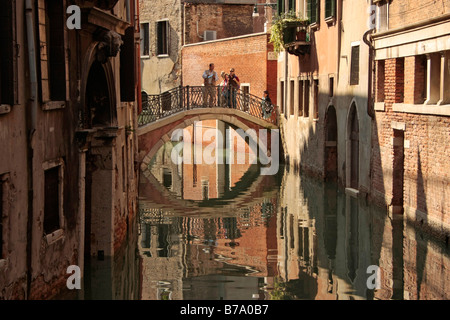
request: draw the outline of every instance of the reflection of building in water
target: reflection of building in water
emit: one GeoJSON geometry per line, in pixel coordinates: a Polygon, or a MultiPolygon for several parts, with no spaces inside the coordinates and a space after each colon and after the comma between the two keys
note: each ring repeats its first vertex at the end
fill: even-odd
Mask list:
{"type": "MultiPolygon", "coordinates": [[[[262,293],[263,277],[272,277],[276,275],[276,198],[271,199],[262,199],[261,203],[253,204],[250,208],[240,210],[235,216],[210,218],[184,217],[171,217],[162,209],[141,208],[141,234],[139,245],[142,263],[142,299],[184,299],[186,293],[191,298],[199,295],[192,287],[196,281],[218,281],[219,278],[249,286],[247,291],[239,292],[239,286],[231,284],[228,289],[237,290],[232,297],[238,297],[251,291],[256,294],[262,293]],[[250,279],[244,275],[255,277],[254,281],[250,279]],[[269,251],[273,256],[268,256],[269,251]]],[[[218,298],[227,294],[217,292],[213,284],[214,289],[210,293],[218,298]]]]}
{"type": "Polygon", "coordinates": [[[356,299],[367,298],[366,280],[367,280],[366,268],[372,264],[370,260],[369,214],[357,200],[339,193],[338,189],[333,184],[324,184],[302,176],[297,173],[286,171],[281,192],[281,208],[277,227],[279,259],[278,266],[281,279],[292,289],[291,294],[297,298],[308,299],[356,299]]]}
{"type": "Polygon", "coordinates": [[[196,121],[196,123],[184,129],[184,141],[178,142],[168,142],[157,152],[150,165],[150,171],[163,186],[183,199],[198,200],[205,200],[219,197],[233,188],[236,184],[250,168],[252,158],[256,153],[251,150],[243,137],[227,124],[217,120],[196,121]],[[177,164],[172,158],[172,153],[182,150],[181,157],[185,152],[191,156],[190,160],[186,159],[177,164]],[[185,145],[180,150],[174,149],[178,144],[189,143],[190,140],[191,145],[185,145]],[[215,138],[221,134],[222,139],[215,138]],[[242,153],[244,161],[240,161],[242,153]]]}

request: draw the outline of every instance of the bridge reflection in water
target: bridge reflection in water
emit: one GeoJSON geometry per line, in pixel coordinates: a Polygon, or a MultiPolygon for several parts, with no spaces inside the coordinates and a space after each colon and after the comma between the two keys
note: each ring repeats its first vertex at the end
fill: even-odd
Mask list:
{"type": "Polygon", "coordinates": [[[159,150],[147,169],[140,174],[140,233],[138,241],[141,270],[140,299],[401,299],[449,299],[449,292],[445,289],[450,280],[445,272],[450,265],[449,249],[402,222],[392,221],[384,211],[367,205],[364,201],[345,194],[332,183],[323,183],[282,168],[275,176],[260,176],[256,165],[216,164],[173,164],[170,158],[172,144],[168,143],[159,150]],[[380,289],[368,289],[368,266],[380,266],[380,289]]]}

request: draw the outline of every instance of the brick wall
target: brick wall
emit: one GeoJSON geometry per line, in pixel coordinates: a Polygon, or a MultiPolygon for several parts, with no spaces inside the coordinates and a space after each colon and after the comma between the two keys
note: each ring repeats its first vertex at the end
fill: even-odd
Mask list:
{"type": "Polygon", "coordinates": [[[183,68],[182,66],[183,81],[183,85],[201,86],[203,83],[202,73],[208,68],[209,63],[215,63],[215,70],[219,74],[223,71],[227,72],[233,67],[240,80],[241,84],[246,83],[250,84],[250,93],[262,97],[263,91],[268,89],[273,102],[276,102],[276,61],[267,60],[268,52],[272,51],[272,46],[268,44],[268,34],[262,33],[248,36],[215,41],[201,44],[185,46],[182,50],[183,68]]]}
{"type": "Polygon", "coordinates": [[[391,205],[393,200],[394,154],[394,131],[393,124],[398,123],[404,126],[404,139],[405,143],[403,167],[404,173],[403,196],[403,205],[405,212],[411,220],[429,227],[438,236],[445,236],[450,226],[450,200],[449,195],[450,173],[450,151],[447,146],[450,145],[450,117],[401,112],[392,112],[392,103],[408,103],[419,102],[423,103],[424,70],[422,56],[396,59],[389,59],[385,61],[385,112],[377,112],[373,126],[372,179],[373,200],[380,204],[391,205]]]}
{"type": "Polygon", "coordinates": [[[419,56],[415,56],[405,57],[405,71],[407,71],[405,74],[405,84],[404,88],[405,94],[404,101],[405,103],[416,104],[424,103],[426,95],[425,91],[426,65],[426,58],[424,54],[419,56]]]}
{"type": "Polygon", "coordinates": [[[424,21],[450,12],[450,0],[443,0],[439,1],[433,0],[425,0],[420,2],[413,0],[395,0],[390,2],[389,9],[389,29],[392,29],[422,21],[424,21]]]}
{"type": "Polygon", "coordinates": [[[254,26],[252,14],[253,12],[253,5],[237,5],[215,4],[191,4],[187,3],[185,6],[185,43],[189,44],[203,41],[203,34],[205,30],[216,31],[216,35],[217,39],[232,37],[253,33],[254,26]]]}

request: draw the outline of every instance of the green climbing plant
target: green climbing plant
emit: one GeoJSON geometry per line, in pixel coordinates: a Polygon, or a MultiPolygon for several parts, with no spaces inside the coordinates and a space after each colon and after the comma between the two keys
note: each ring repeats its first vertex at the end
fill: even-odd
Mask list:
{"type": "Polygon", "coordinates": [[[296,12],[292,10],[288,12],[275,15],[272,21],[272,25],[270,31],[270,38],[269,42],[273,44],[274,48],[274,51],[278,53],[283,50],[286,43],[292,41],[292,35],[296,36],[295,35],[296,27],[301,27],[305,28],[308,24],[309,19],[304,19],[297,16],[296,12]]]}

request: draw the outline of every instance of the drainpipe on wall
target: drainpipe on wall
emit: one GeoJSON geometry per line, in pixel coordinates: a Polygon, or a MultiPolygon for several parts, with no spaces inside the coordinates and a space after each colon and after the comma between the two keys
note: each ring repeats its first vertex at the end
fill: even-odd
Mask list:
{"type": "MultiPolygon", "coordinates": [[[[374,53],[374,49],[371,38],[370,34],[375,31],[375,26],[365,32],[363,36],[363,42],[367,45],[369,49],[368,66],[368,97],[367,114],[373,119],[375,118],[374,103],[374,87],[373,82],[375,78],[375,70],[373,61],[374,53]]],[[[370,3],[371,9],[373,6],[373,0],[371,0],[370,3]]]]}
{"type": "Polygon", "coordinates": [[[29,65],[30,79],[30,107],[29,112],[31,120],[29,125],[28,142],[27,172],[28,178],[28,207],[27,230],[26,260],[27,270],[27,300],[30,296],[30,292],[32,272],[32,244],[33,208],[33,177],[34,135],[36,130],[37,116],[37,80],[36,57],[35,35],[33,15],[34,15],[32,0],[26,0],[25,4],[26,24],[29,65]]]}
{"type": "Polygon", "coordinates": [[[369,68],[368,77],[368,101],[367,112],[369,116],[370,116],[373,120],[375,116],[374,107],[374,101],[373,82],[375,78],[375,70],[373,60],[373,53],[374,49],[372,44],[371,39],[369,40],[370,35],[375,29],[373,28],[369,30],[368,30],[364,33],[363,38],[364,43],[368,45],[369,49],[368,68],[369,68]]]}

